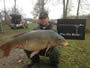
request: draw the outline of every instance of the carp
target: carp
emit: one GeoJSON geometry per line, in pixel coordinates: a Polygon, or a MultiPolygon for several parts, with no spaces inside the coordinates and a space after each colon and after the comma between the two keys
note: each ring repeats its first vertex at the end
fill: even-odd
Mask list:
{"type": "Polygon", "coordinates": [[[2,52],[1,56],[2,55],[1,57],[4,57],[9,56],[10,52],[13,48],[19,48],[24,49],[30,51],[32,51],[31,55],[29,56],[32,57],[40,52],[40,50],[47,48],[46,51],[47,52],[49,48],[55,47],[58,46],[66,46],[70,44],[65,40],[63,36],[59,35],[57,32],[50,30],[33,30],[29,32],[26,32],[26,33],[19,35],[21,36],[18,36],[12,40],[4,44],[0,47],[0,51],[2,52]]]}

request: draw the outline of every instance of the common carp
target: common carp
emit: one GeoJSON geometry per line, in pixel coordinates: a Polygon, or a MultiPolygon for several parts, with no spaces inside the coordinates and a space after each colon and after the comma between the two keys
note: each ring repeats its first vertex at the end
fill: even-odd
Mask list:
{"type": "Polygon", "coordinates": [[[10,52],[13,48],[20,48],[30,51],[32,51],[32,54],[29,56],[32,57],[40,52],[40,50],[47,48],[46,52],[47,51],[48,51],[49,48],[57,46],[66,46],[70,44],[63,38],[65,37],[63,37],[57,33],[51,30],[32,30],[34,31],[27,32],[23,34],[22,34],[19,36],[18,36],[14,39],[4,44],[0,47],[0,51],[2,51],[2,55],[0,55],[2,57],[4,57],[9,56],[10,52]]]}

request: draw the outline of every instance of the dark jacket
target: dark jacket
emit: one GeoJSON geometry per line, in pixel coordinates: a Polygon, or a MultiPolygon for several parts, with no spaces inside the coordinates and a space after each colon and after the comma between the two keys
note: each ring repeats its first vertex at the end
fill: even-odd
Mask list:
{"type": "Polygon", "coordinates": [[[38,24],[38,26],[37,26],[32,30],[54,30],[55,32],[55,30],[51,22],[48,23],[50,24],[46,27],[43,25],[42,24],[38,24]]]}
{"type": "MultiPolygon", "coordinates": [[[[46,57],[47,55],[50,59],[50,62],[56,65],[57,64],[59,64],[60,57],[59,52],[61,50],[57,50],[60,48],[55,47],[53,48],[49,48],[46,54],[46,57]]],[[[46,28],[44,25],[40,24],[36,27],[32,30],[54,30],[55,31],[55,29],[53,27],[52,23],[49,22],[49,24],[46,28]]],[[[39,55],[44,56],[45,56],[46,48],[42,50],[38,53],[38,55],[33,56],[31,59],[33,63],[35,63],[39,62],[40,58],[39,59],[39,55]]],[[[32,52],[25,50],[24,50],[26,53],[28,57],[29,59],[30,57],[30,55],[32,52]]],[[[56,67],[55,66],[55,68],[56,68],[56,67]]]]}

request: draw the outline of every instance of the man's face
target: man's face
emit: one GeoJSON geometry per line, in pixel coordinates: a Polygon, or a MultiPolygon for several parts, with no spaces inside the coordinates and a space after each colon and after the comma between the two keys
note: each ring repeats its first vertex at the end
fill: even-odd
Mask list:
{"type": "Polygon", "coordinates": [[[48,18],[44,18],[40,19],[40,24],[45,25],[47,26],[49,23],[49,18],[47,17],[48,18]]]}

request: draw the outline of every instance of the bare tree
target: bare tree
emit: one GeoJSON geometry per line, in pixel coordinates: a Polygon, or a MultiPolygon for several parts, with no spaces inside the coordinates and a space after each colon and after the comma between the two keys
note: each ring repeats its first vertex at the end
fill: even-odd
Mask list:
{"type": "Polygon", "coordinates": [[[78,19],[80,7],[81,0],[78,0],[78,3],[77,14],[76,18],[78,19]]]}
{"type": "Polygon", "coordinates": [[[67,12],[68,8],[69,0],[65,1],[67,0],[63,0],[63,18],[67,18],[67,12]]]}
{"type": "Polygon", "coordinates": [[[14,0],[15,5],[14,6],[14,13],[16,13],[16,0],[14,0]]]}
{"type": "Polygon", "coordinates": [[[45,11],[46,11],[45,8],[46,3],[50,0],[38,0],[34,8],[34,11],[32,12],[35,19],[39,14],[40,12],[45,11]]]}
{"type": "Polygon", "coordinates": [[[65,18],[65,0],[63,0],[63,18],[65,18]]]}
{"type": "Polygon", "coordinates": [[[5,0],[4,1],[4,13],[5,15],[4,16],[6,22],[6,4],[5,0]]]}
{"type": "Polygon", "coordinates": [[[7,11],[9,12],[7,13],[12,14],[20,14],[20,10],[23,10],[20,8],[15,7],[18,5],[16,5],[17,1],[18,0],[14,0],[14,5],[12,9],[7,11]]]}
{"type": "Polygon", "coordinates": [[[3,0],[4,6],[4,10],[2,11],[4,18],[4,20],[6,23],[9,19],[8,11],[6,9],[6,0],[3,0]]]}
{"type": "Polygon", "coordinates": [[[67,12],[68,8],[69,0],[67,0],[66,7],[66,16],[64,17],[67,17],[67,12]]]}

